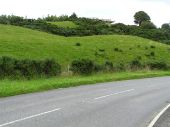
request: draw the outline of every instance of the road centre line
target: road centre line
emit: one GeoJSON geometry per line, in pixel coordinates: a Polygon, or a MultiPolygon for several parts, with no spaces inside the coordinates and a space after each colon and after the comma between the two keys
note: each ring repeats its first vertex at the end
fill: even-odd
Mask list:
{"type": "Polygon", "coordinates": [[[58,108],[48,111],[37,114],[33,115],[23,118],[9,122],[5,123],[0,125],[0,127],[2,127],[16,123],[26,120],[30,119],[41,116],[54,112],[61,110],[61,108],[58,108]]]}

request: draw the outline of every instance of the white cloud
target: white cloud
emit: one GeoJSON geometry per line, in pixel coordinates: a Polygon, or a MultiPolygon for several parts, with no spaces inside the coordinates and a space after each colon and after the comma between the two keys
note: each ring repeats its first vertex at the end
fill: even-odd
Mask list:
{"type": "Polygon", "coordinates": [[[55,15],[68,14],[69,16],[72,12],[76,12],[79,16],[94,17],[110,19],[114,20],[117,22],[122,22],[128,24],[133,24],[133,17],[134,13],[140,10],[144,10],[145,11],[151,16],[152,20],[155,24],[159,26],[163,23],[168,22],[170,22],[169,11],[170,13],[170,4],[169,0],[0,0],[0,14],[11,14],[23,16],[26,16],[35,18],[45,16],[48,14],[55,15]]]}

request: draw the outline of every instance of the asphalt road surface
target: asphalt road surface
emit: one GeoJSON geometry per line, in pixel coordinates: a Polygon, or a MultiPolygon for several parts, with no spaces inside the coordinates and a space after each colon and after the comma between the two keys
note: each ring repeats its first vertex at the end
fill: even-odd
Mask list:
{"type": "Polygon", "coordinates": [[[77,87],[75,88],[61,89],[38,93],[22,95],[0,99],[0,127],[147,127],[152,120],[160,111],[164,107],[169,103],[170,99],[170,77],[164,77],[160,78],[153,78],[134,80],[122,81],[106,83],[103,83],[95,85],[89,85],[77,87]]]}

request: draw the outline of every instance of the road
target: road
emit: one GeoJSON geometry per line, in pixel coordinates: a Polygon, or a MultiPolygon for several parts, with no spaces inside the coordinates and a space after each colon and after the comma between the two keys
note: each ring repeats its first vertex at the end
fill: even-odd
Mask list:
{"type": "Polygon", "coordinates": [[[170,108],[168,108],[161,116],[155,124],[154,127],[170,127],[170,108]]]}
{"type": "Polygon", "coordinates": [[[65,89],[61,89],[38,93],[22,95],[0,99],[0,127],[146,127],[150,122],[170,100],[170,77],[162,77],[160,78],[153,78],[134,80],[112,82],[106,83],[102,83],[94,85],[89,85],[72,88],[65,89]]]}

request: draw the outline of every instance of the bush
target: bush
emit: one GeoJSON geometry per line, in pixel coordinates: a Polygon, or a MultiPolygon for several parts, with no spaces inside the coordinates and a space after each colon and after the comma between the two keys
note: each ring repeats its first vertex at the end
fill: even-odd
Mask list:
{"type": "Polygon", "coordinates": [[[151,45],[150,48],[155,49],[153,48],[157,48],[155,46],[151,45]]]}
{"type": "Polygon", "coordinates": [[[114,48],[114,51],[119,52],[123,52],[123,50],[118,48],[114,48]]]}
{"type": "Polygon", "coordinates": [[[117,48],[115,48],[114,51],[119,51],[119,49],[117,48]]]}
{"type": "Polygon", "coordinates": [[[76,74],[91,74],[94,70],[94,62],[88,59],[81,59],[79,60],[74,60],[71,65],[71,71],[76,74]]]}
{"type": "Polygon", "coordinates": [[[94,68],[94,72],[100,72],[105,70],[105,66],[104,65],[96,64],[95,62],[94,68]]]}
{"type": "Polygon", "coordinates": [[[35,70],[33,64],[34,63],[30,60],[26,59],[24,60],[16,60],[15,66],[15,70],[17,70],[19,74],[20,71],[21,76],[28,78],[35,76],[35,70]]]}
{"type": "Polygon", "coordinates": [[[138,61],[139,60],[142,60],[142,57],[141,56],[137,56],[138,61]]]}
{"type": "Polygon", "coordinates": [[[76,43],[76,46],[81,46],[81,44],[80,43],[76,43]]]}
{"type": "Polygon", "coordinates": [[[108,71],[112,71],[113,69],[113,63],[109,61],[106,61],[105,64],[105,69],[108,71]]]}
{"type": "Polygon", "coordinates": [[[45,60],[39,61],[26,59],[24,60],[20,60],[8,57],[1,57],[0,60],[0,77],[2,78],[9,77],[13,78],[22,77],[30,79],[30,78],[43,76],[47,76],[47,77],[51,76],[55,76],[60,74],[61,72],[61,67],[58,63],[53,60],[45,60]]]}
{"type": "Polygon", "coordinates": [[[132,70],[141,69],[142,68],[142,64],[141,63],[138,59],[133,59],[135,60],[131,61],[130,66],[132,70]]]}
{"type": "Polygon", "coordinates": [[[153,70],[156,69],[160,70],[164,70],[168,69],[168,65],[164,62],[162,61],[155,61],[157,62],[152,62],[148,63],[148,67],[153,70]]]}
{"type": "Polygon", "coordinates": [[[52,76],[57,75],[61,73],[61,66],[56,62],[54,61],[56,60],[52,60],[48,59],[44,61],[43,64],[43,73],[48,76],[52,76]]]}
{"type": "Polygon", "coordinates": [[[115,68],[116,68],[116,71],[125,71],[126,70],[126,66],[122,63],[118,64],[115,68]]]}
{"type": "Polygon", "coordinates": [[[99,49],[100,52],[105,52],[105,49],[99,49]]]}
{"type": "Polygon", "coordinates": [[[155,54],[156,53],[152,52],[151,51],[150,56],[155,56],[155,54]]]}
{"type": "Polygon", "coordinates": [[[0,58],[0,76],[3,77],[9,76],[15,73],[15,61],[16,63],[15,59],[9,58],[11,57],[4,57],[6,56],[0,58]]]}
{"type": "Polygon", "coordinates": [[[139,48],[142,46],[138,45],[136,46],[139,48]]]}

